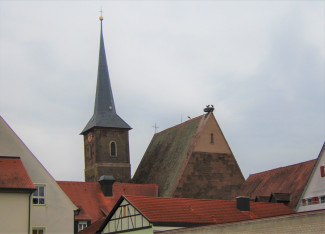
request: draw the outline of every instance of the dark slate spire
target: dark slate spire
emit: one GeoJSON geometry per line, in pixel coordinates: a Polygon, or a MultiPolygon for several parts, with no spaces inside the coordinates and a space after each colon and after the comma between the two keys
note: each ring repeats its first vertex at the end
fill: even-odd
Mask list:
{"type": "Polygon", "coordinates": [[[117,115],[114,102],[113,95],[110,83],[109,73],[108,70],[105,50],[102,29],[102,24],[103,16],[100,17],[101,23],[100,45],[99,52],[99,56],[98,69],[97,80],[96,97],[95,102],[94,113],[92,117],[84,129],[83,128],[82,134],[94,127],[106,127],[115,128],[132,129],[129,125],[117,115]]]}

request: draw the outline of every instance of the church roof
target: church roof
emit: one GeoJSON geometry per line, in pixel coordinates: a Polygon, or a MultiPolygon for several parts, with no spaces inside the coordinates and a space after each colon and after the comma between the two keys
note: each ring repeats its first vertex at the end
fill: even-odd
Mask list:
{"type": "Polygon", "coordinates": [[[98,67],[97,80],[96,95],[95,102],[94,113],[84,129],[83,128],[82,134],[94,127],[105,127],[116,128],[131,129],[131,127],[121,118],[117,115],[111,86],[110,81],[107,63],[104,42],[102,30],[102,17],[101,20],[101,26],[100,41],[99,56],[98,67]]]}
{"type": "Polygon", "coordinates": [[[80,213],[74,218],[77,220],[91,220],[91,224],[92,223],[109,214],[109,213],[122,194],[127,194],[131,195],[152,196],[157,196],[157,185],[151,184],[144,185],[123,183],[115,182],[113,185],[113,196],[109,197],[105,197],[102,191],[100,184],[97,182],[82,182],[60,181],[56,181],[62,189],[68,196],[75,205],[80,209],[80,213]]]}
{"type": "Polygon", "coordinates": [[[288,204],[289,207],[294,208],[297,204],[306,184],[312,170],[316,161],[316,159],[308,161],[288,166],[278,168],[267,171],[254,174],[250,175],[247,179],[244,185],[241,190],[237,194],[240,196],[248,196],[252,199],[254,199],[258,196],[268,196],[270,197],[272,193],[273,196],[278,195],[285,194],[286,198],[290,197],[290,201],[288,204]]]}
{"type": "Polygon", "coordinates": [[[180,124],[155,134],[152,139],[136,171],[132,180],[135,183],[140,183],[144,184],[149,183],[154,183],[158,184],[159,190],[159,196],[170,196],[174,186],[178,182],[181,171],[184,167],[184,163],[189,156],[190,150],[193,143],[193,139],[198,133],[198,129],[200,125],[210,114],[206,114],[192,119],[180,124]]]}
{"type": "Polygon", "coordinates": [[[19,157],[0,157],[0,190],[29,190],[31,191],[36,189],[36,188],[33,183],[21,161],[19,157]]]}

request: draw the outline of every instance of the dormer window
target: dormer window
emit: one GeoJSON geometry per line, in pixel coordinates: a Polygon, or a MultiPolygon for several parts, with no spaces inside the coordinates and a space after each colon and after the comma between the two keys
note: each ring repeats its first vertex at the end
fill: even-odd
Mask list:
{"type": "Polygon", "coordinates": [[[110,144],[110,156],[115,157],[117,156],[116,144],[113,140],[110,144]]]}

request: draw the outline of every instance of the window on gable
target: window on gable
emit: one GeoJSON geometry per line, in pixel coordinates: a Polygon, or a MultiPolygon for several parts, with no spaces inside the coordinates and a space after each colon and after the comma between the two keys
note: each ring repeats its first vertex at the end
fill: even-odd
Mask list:
{"type": "Polygon", "coordinates": [[[45,234],[45,228],[43,227],[33,227],[32,230],[32,234],[45,234]]]}
{"type": "Polygon", "coordinates": [[[110,143],[110,156],[114,156],[113,157],[117,156],[116,148],[116,144],[114,141],[110,143]]]}
{"type": "Polygon", "coordinates": [[[302,199],[302,205],[305,206],[306,204],[306,199],[302,199]]]}
{"type": "Polygon", "coordinates": [[[214,142],[214,134],[212,132],[210,135],[210,143],[213,144],[214,142]]]}
{"type": "Polygon", "coordinates": [[[312,198],[308,198],[307,201],[307,205],[312,205],[312,198]]]}
{"type": "Polygon", "coordinates": [[[312,204],[318,204],[319,202],[319,197],[313,197],[312,200],[312,204]]]}
{"type": "Polygon", "coordinates": [[[35,185],[36,187],[36,189],[33,194],[33,205],[45,205],[45,185],[35,185]]]}
{"type": "Polygon", "coordinates": [[[78,224],[78,232],[80,232],[81,231],[87,227],[87,221],[79,221],[78,224]]]}
{"type": "Polygon", "coordinates": [[[325,196],[321,196],[320,199],[320,203],[325,203],[325,196]]]}

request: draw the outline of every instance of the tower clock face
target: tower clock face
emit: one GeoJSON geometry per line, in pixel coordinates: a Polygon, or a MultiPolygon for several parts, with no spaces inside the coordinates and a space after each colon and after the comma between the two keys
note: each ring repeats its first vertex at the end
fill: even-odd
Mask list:
{"type": "Polygon", "coordinates": [[[91,142],[93,137],[92,133],[88,133],[88,142],[91,142]]]}

